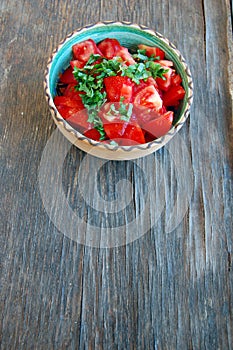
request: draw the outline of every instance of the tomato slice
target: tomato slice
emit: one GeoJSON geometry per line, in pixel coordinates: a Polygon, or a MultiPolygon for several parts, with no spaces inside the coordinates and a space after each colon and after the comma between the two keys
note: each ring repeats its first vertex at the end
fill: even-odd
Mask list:
{"type": "Polygon", "coordinates": [[[78,60],[86,63],[89,59],[92,54],[98,54],[102,55],[101,51],[98,48],[95,42],[91,39],[88,39],[84,41],[76,44],[72,46],[73,55],[75,60],[78,60]]]}
{"type": "Polygon", "coordinates": [[[104,128],[105,132],[109,139],[113,140],[115,139],[122,138],[125,131],[128,123],[126,122],[120,121],[116,121],[118,122],[105,122],[104,124],[104,128]]]}
{"type": "Polygon", "coordinates": [[[177,86],[181,84],[182,82],[182,80],[179,74],[173,74],[171,78],[171,85],[173,85],[177,86]]]}
{"type": "Polygon", "coordinates": [[[76,67],[80,69],[84,67],[85,66],[85,62],[78,60],[72,60],[71,62],[70,60],[70,65],[74,71],[74,67],[76,67]]]}
{"type": "Polygon", "coordinates": [[[126,65],[132,65],[136,63],[136,62],[133,58],[129,52],[127,48],[123,47],[121,47],[120,50],[119,50],[116,52],[116,56],[118,56],[124,61],[126,65]]]}
{"type": "Polygon", "coordinates": [[[169,60],[164,60],[166,59],[162,60],[159,60],[155,62],[158,63],[163,66],[166,67],[173,67],[173,62],[169,60]]]}
{"type": "Polygon", "coordinates": [[[154,109],[157,111],[158,111],[162,108],[163,102],[158,92],[154,86],[155,85],[150,85],[148,86],[147,86],[141,90],[134,96],[134,100],[133,102],[136,107],[145,107],[148,109],[154,109]]]}
{"type": "Polygon", "coordinates": [[[144,129],[150,136],[154,138],[158,138],[165,135],[170,129],[172,125],[174,113],[171,111],[169,111],[159,117],[152,120],[147,123],[144,127],[144,129]]]}
{"type": "Polygon", "coordinates": [[[110,38],[107,38],[105,39],[97,45],[98,49],[102,52],[103,56],[107,58],[107,59],[111,59],[116,56],[116,54],[121,48],[121,46],[118,40],[110,38]]]}
{"type": "Polygon", "coordinates": [[[81,99],[73,99],[72,97],[66,96],[55,96],[54,99],[54,104],[57,106],[65,106],[70,108],[74,108],[78,111],[85,109],[85,108],[83,104],[81,99]]]}
{"type": "Polygon", "coordinates": [[[163,60],[165,57],[165,52],[161,49],[157,47],[152,47],[145,45],[142,44],[138,45],[138,47],[140,50],[146,50],[146,55],[149,57],[153,55],[156,57],[159,57],[160,60],[163,60]]]}
{"type": "Polygon", "coordinates": [[[183,87],[180,85],[176,86],[172,86],[169,90],[170,91],[165,92],[163,96],[163,101],[165,106],[176,106],[179,101],[183,99],[185,95],[185,91],[183,87]]]}
{"type": "Polygon", "coordinates": [[[101,136],[98,130],[93,128],[84,132],[84,135],[89,138],[96,141],[99,141],[101,136]]]}
{"type": "Polygon", "coordinates": [[[79,110],[75,108],[68,107],[63,105],[58,105],[57,108],[59,112],[62,116],[69,124],[82,133],[87,130],[92,128],[92,124],[87,121],[88,119],[88,114],[86,110],[79,110]]]}
{"type": "Polygon", "coordinates": [[[141,144],[145,143],[145,138],[142,130],[140,126],[136,123],[132,123],[128,124],[124,134],[124,145],[131,144],[133,143],[128,141],[133,141],[139,144],[141,144]]]}
{"type": "Polygon", "coordinates": [[[124,98],[124,102],[127,103],[131,101],[132,95],[132,86],[133,84],[128,77],[118,76],[112,76],[104,78],[104,84],[106,89],[107,97],[108,101],[113,102],[119,102],[123,96],[124,98]]]}
{"type": "Polygon", "coordinates": [[[168,71],[168,72],[163,75],[165,79],[164,81],[162,78],[158,77],[157,76],[156,81],[158,85],[159,89],[161,89],[163,91],[168,91],[171,85],[171,77],[173,73],[173,70],[172,69],[165,66],[163,67],[169,70],[168,71]]]}
{"type": "Polygon", "coordinates": [[[63,95],[64,96],[69,97],[75,100],[80,100],[78,101],[82,100],[81,98],[81,94],[82,96],[83,92],[79,91],[76,90],[75,87],[77,84],[69,84],[65,89],[63,95]]]}
{"type": "Polygon", "coordinates": [[[68,67],[60,76],[60,80],[61,82],[66,84],[75,83],[77,84],[77,80],[74,77],[73,73],[73,69],[70,67],[68,67]]]}
{"type": "Polygon", "coordinates": [[[108,123],[104,124],[104,129],[106,133],[106,134],[111,140],[115,140],[118,144],[123,145],[140,144],[145,143],[145,140],[144,135],[141,128],[140,127],[137,123],[117,122],[111,122],[113,123],[108,123]]]}
{"type": "Polygon", "coordinates": [[[55,96],[54,100],[54,104],[56,105],[58,111],[65,120],[69,122],[72,126],[82,132],[91,128],[91,123],[88,122],[88,114],[83,104],[81,99],[74,99],[68,96],[55,96]]]}

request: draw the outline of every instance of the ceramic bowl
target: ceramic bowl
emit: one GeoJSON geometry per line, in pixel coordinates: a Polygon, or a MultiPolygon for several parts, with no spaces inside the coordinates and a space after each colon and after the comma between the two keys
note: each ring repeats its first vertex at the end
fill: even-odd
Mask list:
{"type": "Polygon", "coordinates": [[[148,155],[164,146],[181,129],[189,114],[193,96],[193,85],[190,71],[182,55],[170,41],[161,34],[143,26],[126,22],[110,22],[108,21],[85,26],[69,34],[59,45],[54,51],[49,59],[45,75],[45,80],[44,85],[46,98],[53,118],[55,122],[60,130],[68,140],[80,149],[93,155],[101,158],[115,160],[126,160],[139,158],[148,155]],[[166,58],[173,61],[176,70],[180,75],[182,79],[182,83],[186,93],[185,97],[175,115],[174,125],[166,135],[146,144],[127,146],[110,145],[89,139],[76,130],[67,122],[62,117],[59,113],[54,104],[53,99],[56,94],[56,86],[61,72],[68,67],[72,56],[72,46],[76,43],[91,38],[97,43],[108,37],[118,39],[122,46],[129,48],[134,48],[139,44],[144,44],[150,46],[156,46],[164,50],[166,58]]]}

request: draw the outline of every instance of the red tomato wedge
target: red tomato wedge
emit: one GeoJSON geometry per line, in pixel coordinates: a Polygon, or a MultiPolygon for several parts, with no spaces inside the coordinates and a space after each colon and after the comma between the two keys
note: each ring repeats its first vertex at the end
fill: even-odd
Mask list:
{"type": "Polygon", "coordinates": [[[133,100],[134,98],[138,92],[142,90],[146,87],[153,85],[154,86],[156,90],[158,90],[158,86],[154,78],[150,77],[145,81],[144,80],[140,80],[140,84],[134,84],[133,87],[133,100]]]}
{"type": "Polygon", "coordinates": [[[170,129],[172,125],[174,113],[171,111],[169,111],[164,114],[155,119],[154,119],[150,121],[144,126],[144,130],[150,135],[154,138],[158,138],[164,136],[170,129]]]}
{"type": "Polygon", "coordinates": [[[182,80],[179,74],[173,74],[171,78],[171,85],[173,85],[177,86],[181,84],[182,82],[182,80]]]}
{"type": "Polygon", "coordinates": [[[79,100],[79,101],[81,100],[81,96],[83,93],[84,92],[77,91],[75,88],[76,84],[69,84],[65,89],[63,95],[64,96],[69,97],[75,100],[79,100]]]}
{"type": "Polygon", "coordinates": [[[57,106],[64,106],[72,108],[76,108],[78,111],[81,110],[85,109],[84,105],[83,104],[81,99],[74,99],[68,96],[55,96],[54,100],[54,104],[57,106]]]}
{"type": "Polygon", "coordinates": [[[105,132],[107,135],[109,139],[113,140],[118,138],[122,138],[124,134],[128,123],[127,122],[119,121],[120,120],[113,122],[104,122],[104,128],[105,132]]]}
{"type": "Polygon", "coordinates": [[[164,68],[168,69],[168,72],[164,74],[164,76],[165,80],[159,77],[156,78],[156,81],[158,85],[159,89],[161,89],[163,91],[168,91],[171,85],[171,78],[173,71],[172,69],[164,66],[164,68]]]}
{"type": "Polygon", "coordinates": [[[118,76],[112,76],[104,78],[104,84],[106,89],[107,97],[108,101],[113,102],[119,102],[122,97],[124,97],[124,102],[126,103],[131,101],[132,95],[132,86],[133,84],[128,77],[118,76]]]}
{"type": "Polygon", "coordinates": [[[69,68],[68,68],[61,74],[60,79],[61,82],[66,84],[75,83],[77,84],[77,82],[75,78],[74,79],[73,70],[70,66],[69,68]]]}
{"type": "Polygon", "coordinates": [[[87,62],[85,62],[78,60],[72,60],[71,62],[70,60],[70,65],[74,71],[74,67],[76,67],[80,69],[84,67],[86,63],[87,62]]]}
{"type": "Polygon", "coordinates": [[[133,144],[129,142],[130,140],[135,142],[139,144],[141,144],[145,143],[145,138],[142,130],[140,126],[136,123],[129,123],[125,131],[124,136],[124,141],[122,144],[126,145],[133,144]]]}
{"type": "Polygon", "coordinates": [[[109,139],[117,141],[120,145],[140,144],[145,143],[145,140],[144,135],[141,128],[140,127],[137,123],[117,122],[111,122],[113,123],[108,123],[104,124],[104,129],[109,139]]]}
{"type": "Polygon", "coordinates": [[[78,131],[83,132],[87,130],[92,128],[92,124],[88,122],[87,123],[88,118],[88,114],[86,110],[78,110],[75,108],[68,107],[63,105],[58,105],[57,108],[59,112],[66,121],[72,126],[78,130],[78,131]]]}
{"type": "Polygon", "coordinates": [[[127,48],[123,47],[121,47],[120,50],[119,50],[116,52],[116,56],[119,56],[123,61],[127,65],[132,65],[136,63],[135,61],[129,52],[127,48]]]}
{"type": "Polygon", "coordinates": [[[72,48],[74,59],[77,60],[84,62],[87,62],[92,54],[98,54],[102,55],[101,51],[98,48],[96,44],[93,39],[89,39],[82,42],[75,44],[72,48]]]}
{"type": "Polygon", "coordinates": [[[154,86],[153,85],[149,85],[141,90],[134,96],[134,100],[133,102],[136,107],[145,107],[148,109],[154,109],[157,111],[158,111],[162,108],[163,102],[158,92],[154,86]]]}
{"type": "Polygon", "coordinates": [[[84,135],[89,138],[96,141],[99,141],[101,136],[98,130],[97,130],[93,128],[93,129],[88,130],[84,132],[84,135]]]}
{"type": "Polygon", "coordinates": [[[116,56],[116,54],[121,48],[121,46],[118,40],[110,38],[107,38],[105,39],[97,45],[98,49],[102,52],[103,56],[107,58],[107,59],[111,59],[116,56]]]}
{"type": "Polygon", "coordinates": [[[173,67],[173,62],[168,60],[159,60],[155,62],[158,63],[164,67],[173,67]]]}
{"type": "Polygon", "coordinates": [[[157,47],[152,47],[141,44],[137,47],[141,50],[146,50],[146,55],[150,57],[150,56],[154,55],[155,57],[159,57],[160,60],[163,60],[165,58],[165,54],[163,50],[157,47]]]}
{"type": "Polygon", "coordinates": [[[88,120],[88,114],[81,100],[76,100],[70,97],[64,96],[55,96],[54,100],[55,106],[56,104],[57,109],[63,118],[69,122],[72,126],[82,131],[90,129],[92,127],[90,123],[86,121],[88,120]]]}
{"type": "Polygon", "coordinates": [[[176,106],[179,102],[179,101],[183,99],[185,95],[185,91],[183,87],[180,85],[176,86],[172,86],[169,91],[165,92],[163,96],[163,101],[165,106],[176,106]]]}

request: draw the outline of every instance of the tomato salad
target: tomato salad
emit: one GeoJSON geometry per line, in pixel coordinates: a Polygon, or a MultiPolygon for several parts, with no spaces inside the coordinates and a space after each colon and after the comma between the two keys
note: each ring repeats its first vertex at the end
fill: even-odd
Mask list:
{"type": "Polygon", "coordinates": [[[121,46],[117,39],[107,38],[98,44],[91,39],[73,45],[72,50],[73,56],[69,66],[60,76],[57,86],[57,94],[54,98],[54,102],[60,114],[73,127],[88,138],[106,143],[115,144],[124,146],[147,143],[166,134],[172,126],[174,114],[185,95],[185,91],[182,85],[182,79],[175,69],[172,61],[166,59],[164,51],[157,47],[151,47],[141,44],[135,53],[130,53],[126,47],[121,46]]]}

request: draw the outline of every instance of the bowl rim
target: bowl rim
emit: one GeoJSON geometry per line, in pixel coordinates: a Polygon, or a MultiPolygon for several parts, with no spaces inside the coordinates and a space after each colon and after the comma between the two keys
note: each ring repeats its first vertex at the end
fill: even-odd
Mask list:
{"type": "Polygon", "coordinates": [[[162,147],[173,138],[173,137],[181,128],[184,124],[190,113],[190,109],[193,101],[193,81],[191,73],[186,61],[180,52],[170,40],[160,33],[146,26],[126,21],[102,21],[99,22],[88,24],[71,32],[62,39],[58,45],[52,52],[48,60],[44,75],[44,85],[45,97],[49,106],[50,111],[54,120],[58,127],[65,128],[66,131],[71,134],[77,139],[86,143],[93,147],[96,147],[113,151],[121,150],[128,152],[135,150],[142,150],[144,151],[156,147],[157,150],[162,147]],[[181,65],[182,65],[188,81],[188,88],[186,101],[186,105],[176,124],[172,126],[168,133],[161,137],[147,143],[127,146],[113,145],[93,140],[83,135],[69,124],[59,113],[54,103],[50,88],[50,84],[49,80],[51,67],[54,59],[62,47],[73,37],[92,28],[104,27],[110,25],[125,27],[130,27],[150,34],[165,43],[176,55],[181,65]]]}

